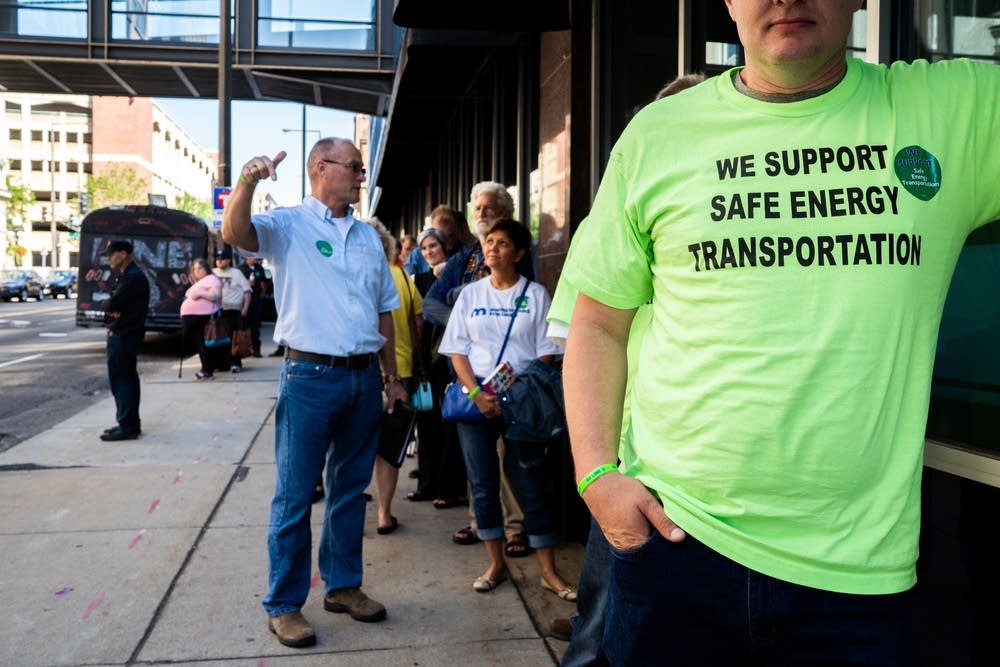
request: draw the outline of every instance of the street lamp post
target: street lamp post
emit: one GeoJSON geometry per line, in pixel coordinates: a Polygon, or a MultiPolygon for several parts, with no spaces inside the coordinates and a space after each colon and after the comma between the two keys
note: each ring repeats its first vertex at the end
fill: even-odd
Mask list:
{"type": "Polygon", "coordinates": [[[50,206],[51,210],[50,229],[51,236],[50,243],[50,260],[49,264],[51,268],[55,268],[57,261],[58,232],[56,220],[55,175],[55,145],[57,133],[55,124],[50,124],[49,131],[50,157],[49,167],[50,175],[50,206]]]}
{"type": "Polygon", "coordinates": [[[307,193],[306,188],[306,176],[307,172],[306,157],[306,139],[307,133],[314,132],[321,138],[321,134],[319,130],[310,130],[306,129],[306,105],[302,104],[302,125],[301,129],[297,128],[285,128],[281,131],[285,133],[301,132],[301,147],[302,151],[301,178],[301,182],[302,198],[304,199],[307,193]]]}

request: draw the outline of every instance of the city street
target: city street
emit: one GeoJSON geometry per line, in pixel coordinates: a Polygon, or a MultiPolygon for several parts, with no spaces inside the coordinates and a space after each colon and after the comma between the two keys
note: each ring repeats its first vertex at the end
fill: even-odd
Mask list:
{"type": "MultiPolygon", "coordinates": [[[[59,299],[24,302],[0,302],[0,439],[0,451],[4,451],[68,418],[110,394],[105,363],[105,328],[79,328],[75,324],[76,299],[59,299]]],[[[179,362],[179,336],[149,332],[140,352],[139,366],[140,374],[151,374],[179,362]]],[[[113,415],[109,415],[109,425],[113,420],[113,415]]]]}

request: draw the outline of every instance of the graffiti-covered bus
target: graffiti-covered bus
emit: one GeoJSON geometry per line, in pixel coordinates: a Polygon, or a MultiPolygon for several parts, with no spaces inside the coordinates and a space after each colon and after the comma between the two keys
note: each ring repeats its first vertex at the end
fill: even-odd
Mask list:
{"type": "Polygon", "coordinates": [[[146,319],[146,331],[173,331],[181,329],[180,306],[190,282],[190,267],[194,258],[211,258],[221,242],[204,220],[182,211],[154,206],[114,206],[96,210],[88,214],[81,224],[79,240],[80,246],[76,324],[81,327],[104,326],[105,315],[100,302],[107,299],[113,284],[111,271],[103,252],[112,240],[126,240],[134,244],[133,259],[145,273],[150,285],[150,301],[146,319]]]}

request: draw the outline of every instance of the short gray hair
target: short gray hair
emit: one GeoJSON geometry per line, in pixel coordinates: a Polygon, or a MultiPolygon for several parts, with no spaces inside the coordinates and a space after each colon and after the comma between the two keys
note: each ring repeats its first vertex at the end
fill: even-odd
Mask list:
{"type": "Polygon", "coordinates": [[[483,181],[475,184],[471,190],[470,201],[474,204],[477,198],[485,193],[493,196],[498,206],[504,210],[499,217],[506,218],[512,217],[514,213],[514,202],[506,187],[501,183],[493,181],[483,181]]]}
{"type": "Polygon", "coordinates": [[[417,248],[420,248],[424,240],[429,237],[435,238],[443,248],[446,246],[446,240],[444,234],[437,229],[429,226],[420,232],[417,237],[417,248]]]}

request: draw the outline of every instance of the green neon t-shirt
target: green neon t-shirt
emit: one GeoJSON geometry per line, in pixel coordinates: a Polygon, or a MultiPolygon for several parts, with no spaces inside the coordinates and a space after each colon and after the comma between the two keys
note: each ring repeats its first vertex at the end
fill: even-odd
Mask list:
{"type": "Polygon", "coordinates": [[[616,308],[634,308],[652,299],[650,329],[643,338],[629,399],[633,436],[622,444],[622,470],[658,494],[668,515],[696,539],[747,567],[797,584],[850,593],[889,593],[908,589],[915,581],[923,443],[937,330],[950,278],[965,238],[973,229],[1000,216],[1000,163],[995,154],[1000,128],[1000,67],[963,60],[877,66],[850,59],[845,77],[831,92],[785,105],[754,100],[735,91],[730,73],[642,109],[615,146],[592,209],[576,234],[562,278],[589,296],[616,308]]]}

